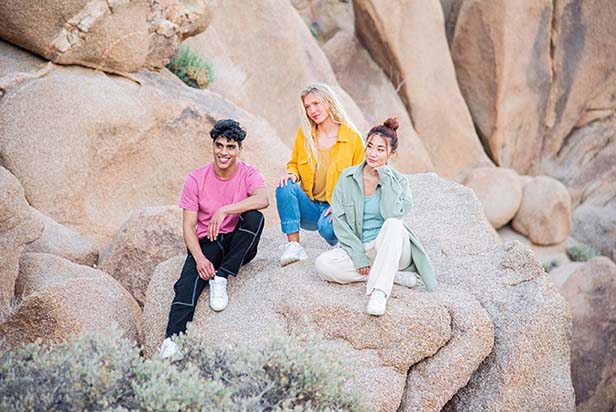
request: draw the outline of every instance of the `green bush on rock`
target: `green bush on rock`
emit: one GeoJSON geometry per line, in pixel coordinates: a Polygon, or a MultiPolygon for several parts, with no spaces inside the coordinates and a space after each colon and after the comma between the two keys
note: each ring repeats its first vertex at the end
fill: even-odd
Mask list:
{"type": "Polygon", "coordinates": [[[579,244],[568,248],[566,252],[572,261],[579,262],[585,262],[601,254],[597,250],[590,246],[585,244],[579,244]]]}
{"type": "Polygon", "coordinates": [[[187,85],[196,88],[206,88],[213,80],[213,74],[211,65],[206,62],[195,53],[185,46],[180,46],[178,55],[165,66],[187,85]]]}
{"type": "Polygon", "coordinates": [[[193,338],[181,338],[179,342],[184,358],[171,362],[157,358],[145,359],[140,356],[138,349],[118,333],[108,336],[84,336],[52,347],[38,342],[13,351],[3,351],[0,355],[0,411],[38,411],[209,411],[366,411],[358,394],[348,392],[343,388],[347,378],[332,350],[315,338],[304,343],[290,337],[275,337],[259,348],[243,345],[223,345],[214,349],[193,338]]]}

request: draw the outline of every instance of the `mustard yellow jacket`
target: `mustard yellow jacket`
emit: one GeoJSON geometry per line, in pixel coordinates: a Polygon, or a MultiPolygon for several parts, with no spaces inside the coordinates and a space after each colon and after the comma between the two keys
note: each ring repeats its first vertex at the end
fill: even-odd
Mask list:
{"type": "MultiPolygon", "coordinates": [[[[331,151],[331,162],[327,172],[326,183],[326,196],[328,203],[331,203],[334,188],[343,170],[351,166],[361,163],[365,157],[363,141],[359,135],[345,124],[341,124],[339,128],[337,140],[331,151]]],[[[298,131],[294,142],[291,160],[287,164],[287,172],[298,176],[300,186],[312,201],[314,201],[312,192],[316,167],[316,161],[310,162],[311,155],[306,151],[305,138],[301,128],[298,131]]],[[[316,131],[313,128],[313,139],[316,131]]]]}

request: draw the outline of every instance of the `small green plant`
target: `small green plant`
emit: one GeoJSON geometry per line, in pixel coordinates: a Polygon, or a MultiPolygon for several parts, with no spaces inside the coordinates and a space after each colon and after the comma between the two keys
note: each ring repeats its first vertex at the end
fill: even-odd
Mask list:
{"type": "Polygon", "coordinates": [[[237,412],[244,411],[269,412],[300,411],[309,412],[342,410],[352,412],[366,411],[360,396],[343,388],[348,376],[341,372],[341,365],[333,350],[317,340],[302,342],[290,337],[276,337],[258,348],[246,344],[215,347],[189,337],[179,338],[179,344],[184,357],[171,362],[157,358],[145,359],[139,355],[139,350],[117,331],[107,336],[85,336],[54,346],[46,345],[38,342],[13,351],[0,351],[0,411],[7,411],[123,411],[216,411],[237,412]]]}
{"type": "Polygon", "coordinates": [[[555,259],[547,262],[543,262],[542,265],[546,273],[548,273],[553,269],[556,267],[558,267],[560,263],[557,259],[555,259]]]}
{"type": "Polygon", "coordinates": [[[600,252],[588,245],[584,244],[579,244],[568,248],[566,252],[572,261],[579,262],[585,262],[593,258],[600,255],[600,252]]]}
{"type": "Polygon", "coordinates": [[[186,46],[182,45],[180,47],[178,55],[168,63],[166,67],[186,84],[191,87],[198,88],[205,88],[213,82],[213,74],[211,65],[204,60],[186,46]]]}

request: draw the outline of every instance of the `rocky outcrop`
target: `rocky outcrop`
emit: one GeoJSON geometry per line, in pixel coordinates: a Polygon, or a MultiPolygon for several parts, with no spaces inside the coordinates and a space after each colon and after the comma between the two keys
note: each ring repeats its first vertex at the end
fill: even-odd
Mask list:
{"type": "Polygon", "coordinates": [[[128,290],[142,307],[144,303],[145,293],[152,274],[157,265],[168,258],[186,253],[186,248],[182,239],[182,211],[176,206],[161,206],[142,209],[136,212],[122,225],[109,244],[101,253],[99,264],[100,269],[108,273],[120,282],[123,287],[128,290]]]}
{"type": "MultiPolygon", "coordinates": [[[[207,340],[239,339],[257,343],[274,330],[304,336],[311,333],[321,334],[336,347],[354,377],[348,383],[368,394],[373,410],[403,410],[430,411],[439,410],[449,401],[447,407],[462,411],[511,409],[522,410],[574,411],[574,399],[569,370],[569,321],[567,305],[529,249],[516,242],[501,247],[494,240],[479,204],[470,190],[431,175],[410,176],[415,206],[413,214],[406,221],[415,231],[432,257],[441,285],[430,294],[421,287],[412,290],[395,286],[385,317],[372,318],[365,314],[365,285],[330,285],[320,280],[310,262],[323,250],[323,244],[314,236],[304,236],[310,260],[281,269],[278,264],[278,248],[284,241],[276,231],[266,230],[257,258],[246,266],[229,284],[230,305],[225,311],[216,314],[209,309],[207,288],[200,298],[191,331],[207,340]]],[[[172,285],[179,275],[183,260],[180,256],[162,263],[157,267],[148,288],[144,310],[145,350],[148,355],[154,353],[162,339],[173,294],[172,285]]]]}
{"type": "MultiPolygon", "coordinates": [[[[290,147],[299,127],[300,91],[312,82],[326,83],[332,87],[342,102],[347,113],[362,135],[367,129],[367,123],[359,108],[340,86],[325,55],[291,3],[274,0],[262,0],[258,2],[248,2],[241,0],[225,0],[217,9],[208,31],[184,42],[193,50],[208,61],[212,66],[215,78],[210,90],[218,93],[252,113],[267,120],[284,142],[290,147]]],[[[281,167],[279,174],[285,171],[281,167]]]]}
{"type": "Polygon", "coordinates": [[[14,310],[5,317],[4,322],[0,324],[0,334],[11,348],[40,339],[47,342],[58,342],[68,339],[72,334],[90,333],[107,334],[114,328],[119,328],[127,338],[137,343],[141,342],[143,317],[138,304],[120,284],[104,272],[86,266],[78,265],[56,255],[35,253],[24,253],[21,258],[19,275],[16,286],[19,300],[14,310]]]}
{"type": "Polygon", "coordinates": [[[464,185],[472,189],[482,205],[483,210],[488,220],[496,230],[507,224],[517,213],[522,200],[522,187],[520,183],[518,175],[514,170],[506,168],[477,168],[472,170],[464,179],[464,185]]]}
{"type": "Polygon", "coordinates": [[[99,252],[94,243],[76,232],[62,225],[34,208],[30,208],[34,218],[42,224],[44,228],[42,235],[35,241],[26,246],[25,253],[46,253],[58,255],[75,263],[83,265],[92,266],[96,265],[98,260],[99,252]]]}
{"type": "Polygon", "coordinates": [[[495,163],[501,166],[514,168],[520,173],[527,172],[532,164],[540,157],[552,77],[550,49],[550,36],[552,20],[552,0],[527,0],[512,2],[501,0],[486,2],[475,0],[464,0],[459,3],[451,46],[451,53],[455,65],[458,82],[484,146],[495,163]]]}
{"type": "Polygon", "coordinates": [[[563,242],[569,235],[571,223],[571,202],[569,194],[565,186],[556,179],[546,176],[538,176],[523,187],[522,200],[519,209],[512,222],[512,227],[529,238],[532,242],[541,245],[549,245],[563,242]]]}
{"type": "Polygon", "coordinates": [[[613,350],[616,346],[616,264],[604,257],[595,257],[572,273],[560,290],[568,301],[571,311],[573,330],[572,339],[571,372],[576,395],[577,412],[611,412],[616,406],[616,355],[613,350]]]}
{"type": "Polygon", "coordinates": [[[387,118],[393,116],[399,116],[400,122],[398,156],[392,161],[397,169],[404,173],[414,173],[430,171],[434,170],[429,154],[418,136],[402,103],[390,81],[382,70],[372,59],[368,53],[358,41],[350,34],[344,31],[340,31],[323,46],[323,50],[328,58],[339,81],[365,114],[370,125],[380,124],[387,118]]]}
{"type": "Polygon", "coordinates": [[[361,42],[389,77],[395,88],[399,88],[399,94],[421,139],[424,143],[439,174],[450,177],[455,176],[473,167],[491,165],[484,152],[475,131],[471,117],[459,89],[445,34],[443,12],[438,0],[421,1],[417,0],[389,1],[354,0],[356,34],[361,42]]]}
{"type": "Polygon", "coordinates": [[[0,318],[7,312],[14,296],[15,282],[18,275],[19,261],[20,256],[26,244],[38,238],[43,230],[42,224],[35,219],[24,196],[24,191],[18,180],[6,168],[0,167],[0,263],[0,309],[0,318]]]}
{"type": "Polygon", "coordinates": [[[332,0],[321,0],[317,1],[309,0],[291,0],[291,3],[299,13],[313,36],[321,43],[325,42],[341,31],[352,34],[354,31],[352,2],[348,1],[332,0]]]}
{"type": "MultiPolygon", "coordinates": [[[[238,120],[247,131],[242,159],[259,167],[268,182],[273,182],[284,168],[290,152],[265,121],[246,112],[215,93],[189,88],[168,72],[138,74],[140,83],[83,68],[55,66],[50,72],[35,81],[29,80],[11,86],[0,100],[0,155],[4,165],[21,181],[30,204],[60,223],[94,240],[100,248],[104,246],[135,209],[150,206],[176,204],[186,176],[190,171],[211,161],[212,143],[208,133],[215,121],[229,117],[238,120]],[[41,96],[51,96],[52,104],[41,96]]],[[[277,220],[275,208],[271,207],[264,212],[270,224],[277,220]]]]}
{"type": "Polygon", "coordinates": [[[142,67],[161,68],[176,51],[183,37],[193,35],[205,30],[212,14],[211,1],[198,2],[191,0],[163,0],[159,1],[135,0],[83,0],[65,1],[43,4],[33,1],[6,0],[0,7],[0,37],[59,64],[76,64],[112,72],[134,72],[142,67]]]}

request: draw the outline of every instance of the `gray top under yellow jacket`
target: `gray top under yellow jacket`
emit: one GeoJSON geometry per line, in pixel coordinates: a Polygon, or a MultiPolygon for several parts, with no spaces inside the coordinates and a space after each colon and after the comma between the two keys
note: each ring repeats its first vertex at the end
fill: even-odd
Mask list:
{"type": "MultiPolygon", "coordinates": [[[[370,265],[364,246],[361,240],[363,217],[364,198],[362,172],[365,161],[358,165],[347,168],[342,173],[335,187],[331,205],[334,218],[333,223],[334,230],[341,246],[351,258],[356,269],[370,265]]],[[[400,219],[408,214],[412,206],[412,199],[408,179],[387,165],[378,169],[379,181],[377,187],[380,197],[380,211],[383,219],[394,218],[400,219]]],[[[427,289],[432,290],[438,285],[432,264],[425,250],[412,230],[405,224],[411,244],[411,254],[412,262],[410,266],[404,270],[417,272],[421,277],[427,289]]]]}

